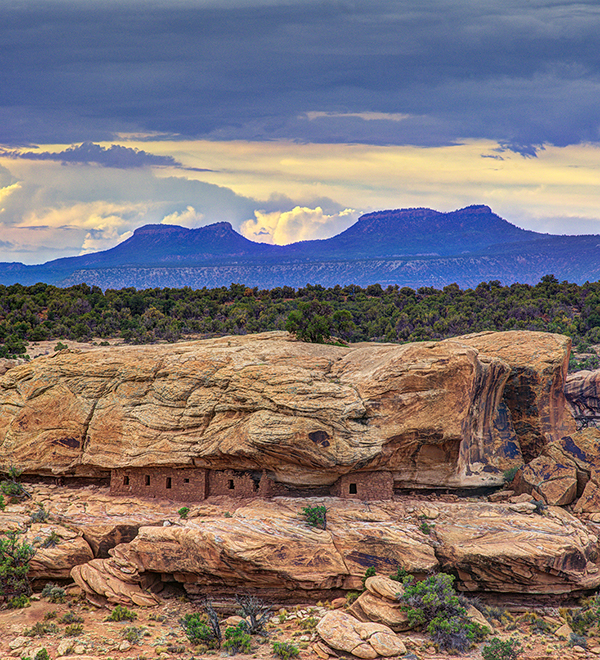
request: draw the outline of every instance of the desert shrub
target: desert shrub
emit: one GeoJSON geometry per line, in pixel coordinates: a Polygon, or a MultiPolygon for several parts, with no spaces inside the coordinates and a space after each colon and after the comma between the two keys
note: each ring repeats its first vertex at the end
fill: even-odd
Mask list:
{"type": "Polygon", "coordinates": [[[376,575],[376,571],[375,567],[371,566],[366,569],[366,570],[362,579],[362,585],[363,591],[366,587],[366,580],[370,577],[372,577],[376,575]]]}
{"type": "Polygon", "coordinates": [[[38,651],[34,657],[34,660],[50,660],[50,657],[48,652],[46,648],[43,648],[38,651]]]}
{"type": "Polygon", "coordinates": [[[45,549],[56,547],[61,541],[61,537],[54,531],[53,531],[41,542],[40,546],[45,549]]]}
{"type": "Polygon", "coordinates": [[[137,618],[137,614],[126,607],[125,606],[117,605],[113,610],[107,620],[112,621],[118,622],[125,621],[133,621],[137,618]]]}
{"type": "Polygon", "coordinates": [[[299,623],[300,627],[306,630],[314,630],[318,624],[318,620],[314,616],[310,616],[301,620],[299,623]]]}
{"type": "Polygon", "coordinates": [[[586,635],[590,628],[600,623],[600,594],[593,597],[583,600],[581,609],[574,610],[569,610],[566,617],[568,623],[574,632],[581,635],[586,635]]]}
{"type": "Polygon", "coordinates": [[[0,596],[9,599],[22,595],[29,596],[31,592],[28,576],[31,558],[35,555],[35,549],[24,541],[20,541],[18,533],[8,532],[0,536],[0,596]]]}
{"type": "Polygon", "coordinates": [[[472,621],[468,618],[464,599],[457,595],[453,585],[454,577],[447,574],[441,573],[414,584],[405,583],[405,593],[399,596],[399,600],[405,604],[401,608],[406,611],[410,623],[414,626],[420,626],[426,629],[433,639],[444,651],[462,653],[468,649],[475,643],[480,641],[489,633],[488,629],[472,621]]]}
{"type": "Polygon", "coordinates": [[[0,496],[0,511],[5,511],[6,507],[6,503],[3,495],[1,493],[0,496]]]}
{"type": "Polygon", "coordinates": [[[31,628],[27,629],[23,632],[23,635],[29,637],[39,637],[52,634],[58,633],[59,629],[57,625],[53,623],[41,622],[36,622],[31,628]]]}
{"type": "Polygon", "coordinates": [[[587,648],[587,639],[583,636],[576,633],[571,633],[569,637],[569,646],[571,647],[575,646],[579,646],[585,649],[587,648]]]}
{"type": "Polygon", "coordinates": [[[181,624],[185,634],[191,643],[195,645],[204,645],[210,649],[214,649],[220,647],[220,636],[215,635],[213,628],[209,624],[207,616],[199,613],[186,614],[181,621],[181,624]]]}
{"type": "Polygon", "coordinates": [[[236,601],[240,607],[240,615],[245,618],[247,623],[247,632],[250,634],[260,634],[264,633],[266,624],[270,615],[270,606],[266,604],[260,599],[255,596],[247,595],[244,596],[236,595],[236,601]]]}
{"type": "Polygon", "coordinates": [[[13,609],[19,609],[31,606],[30,599],[26,594],[21,594],[21,595],[13,597],[9,599],[7,604],[8,608],[13,609]]]}
{"type": "Polygon", "coordinates": [[[39,505],[37,511],[30,513],[29,524],[39,523],[43,523],[47,521],[49,517],[49,513],[45,510],[43,506],[39,505]]]}
{"type": "Polygon", "coordinates": [[[55,352],[59,352],[60,351],[68,348],[68,345],[65,344],[59,341],[56,345],[54,349],[55,352]]]}
{"type": "Polygon", "coordinates": [[[44,621],[53,620],[51,619],[56,619],[58,614],[57,610],[50,610],[44,614],[44,621]]]}
{"type": "Polygon", "coordinates": [[[483,646],[482,651],[482,656],[484,660],[516,660],[522,652],[522,646],[518,639],[513,637],[507,640],[502,640],[498,638],[492,638],[489,643],[483,646]]]}
{"type": "Polygon", "coordinates": [[[186,519],[190,510],[189,508],[184,506],[185,507],[181,507],[178,511],[178,513],[181,519],[186,519]]]}
{"type": "Polygon", "coordinates": [[[232,655],[240,653],[249,653],[251,646],[251,636],[248,632],[246,623],[242,621],[234,627],[228,627],[225,631],[225,638],[223,645],[228,652],[232,655]]]}
{"type": "Polygon", "coordinates": [[[421,524],[420,524],[419,528],[421,532],[427,535],[429,535],[435,526],[435,525],[436,524],[427,522],[427,520],[422,520],[421,524]]]}
{"type": "Polygon", "coordinates": [[[48,598],[49,602],[57,604],[65,602],[66,598],[66,591],[62,588],[53,583],[47,583],[44,587],[41,593],[41,597],[48,598]]]}
{"type": "Polygon", "coordinates": [[[273,653],[282,660],[288,660],[299,655],[299,650],[296,646],[291,643],[287,642],[279,642],[275,641],[277,642],[273,642],[272,647],[273,653]]]}
{"type": "Polygon", "coordinates": [[[70,637],[80,636],[83,632],[83,627],[81,623],[74,623],[67,625],[64,632],[65,636],[70,637]]]}
{"type": "Polygon", "coordinates": [[[413,578],[403,567],[398,567],[397,571],[389,576],[389,578],[400,583],[404,583],[406,578],[413,578]]]}
{"type": "Polygon", "coordinates": [[[346,600],[348,605],[350,605],[356,601],[360,596],[360,593],[351,591],[346,594],[346,600]]]}
{"type": "Polygon", "coordinates": [[[149,634],[145,627],[139,627],[131,626],[126,628],[123,632],[123,636],[126,640],[132,644],[142,644],[143,638],[149,634]]]}
{"type": "Polygon", "coordinates": [[[508,469],[503,472],[503,475],[505,483],[511,483],[514,479],[517,473],[521,468],[523,466],[512,466],[514,467],[508,469]]]}
{"type": "Polygon", "coordinates": [[[84,621],[83,617],[80,616],[71,611],[67,611],[60,619],[60,623],[64,624],[83,623],[84,621]]]}
{"type": "Polygon", "coordinates": [[[13,502],[17,502],[30,496],[29,492],[25,488],[18,480],[23,471],[15,467],[11,466],[6,474],[7,479],[0,481],[0,492],[8,497],[13,502]]]}
{"type": "Polygon", "coordinates": [[[326,518],[327,510],[325,506],[321,505],[322,506],[308,506],[303,508],[302,511],[309,526],[325,530],[326,528],[326,518]]]}

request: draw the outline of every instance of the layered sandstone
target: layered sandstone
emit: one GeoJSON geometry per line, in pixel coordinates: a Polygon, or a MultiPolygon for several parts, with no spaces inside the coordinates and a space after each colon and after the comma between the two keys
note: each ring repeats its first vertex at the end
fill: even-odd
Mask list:
{"type": "Polygon", "coordinates": [[[487,333],[444,341],[399,345],[379,344],[344,347],[299,343],[283,332],[164,345],[99,348],[82,354],[67,350],[12,368],[0,378],[0,463],[21,465],[28,473],[67,475],[106,475],[113,468],[184,467],[266,471],[275,482],[300,486],[332,485],[341,475],[357,471],[387,471],[397,486],[476,486],[501,484],[505,468],[522,463],[520,443],[530,454],[567,429],[559,386],[569,339],[543,333],[487,333]],[[519,392],[526,398],[526,407],[515,401],[519,392]]]}
{"type": "Polygon", "coordinates": [[[600,426],[600,370],[589,371],[585,370],[568,375],[565,383],[564,390],[567,402],[572,415],[579,427],[600,426]]]}

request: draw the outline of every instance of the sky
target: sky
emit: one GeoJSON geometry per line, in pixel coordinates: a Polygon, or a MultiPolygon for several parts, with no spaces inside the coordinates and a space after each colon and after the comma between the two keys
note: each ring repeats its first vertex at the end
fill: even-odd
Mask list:
{"type": "Polygon", "coordinates": [[[352,225],[362,213],[389,208],[427,207],[447,212],[473,204],[486,204],[511,223],[541,232],[575,234],[600,232],[600,3],[594,1],[522,0],[148,0],[3,0],[0,10],[0,260],[33,263],[110,248],[144,224],[161,223],[197,227],[225,220],[249,239],[279,244],[332,236],[352,225]]]}

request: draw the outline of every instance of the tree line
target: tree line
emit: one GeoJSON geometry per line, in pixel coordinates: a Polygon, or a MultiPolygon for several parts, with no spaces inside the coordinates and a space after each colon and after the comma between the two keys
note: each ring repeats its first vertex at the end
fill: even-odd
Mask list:
{"type": "Polygon", "coordinates": [[[520,329],[561,333],[569,336],[582,353],[592,344],[600,343],[600,281],[576,285],[547,274],[537,285],[517,284],[502,286],[499,281],[484,282],[471,289],[462,289],[454,283],[439,289],[431,287],[413,288],[373,284],[363,288],[353,285],[327,288],[311,284],[297,290],[287,286],[266,290],[239,284],[211,289],[172,288],[103,290],[83,284],[63,289],[45,284],[0,286],[0,357],[25,354],[28,343],[49,340],[91,341],[119,337],[130,343],[149,343],[165,340],[171,342],[190,336],[214,336],[299,328],[315,335],[311,340],[320,341],[332,334],[347,342],[365,341],[406,342],[442,339],[479,331],[520,329]]]}

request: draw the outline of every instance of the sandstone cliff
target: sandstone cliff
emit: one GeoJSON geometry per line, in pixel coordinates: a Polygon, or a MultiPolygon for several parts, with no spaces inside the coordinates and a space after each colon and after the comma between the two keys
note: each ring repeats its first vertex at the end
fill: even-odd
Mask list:
{"type": "Polygon", "coordinates": [[[174,344],[138,347],[124,346],[79,353],[68,350],[12,368],[0,378],[0,465],[18,465],[31,474],[99,475],[117,467],[176,466],[267,470],[277,482],[301,485],[332,484],[341,474],[359,470],[388,470],[398,485],[467,486],[502,484],[502,470],[521,462],[521,444],[528,456],[570,427],[565,416],[562,383],[570,341],[562,336],[528,332],[488,333],[439,342],[349,347],[309,344],[293,341],[287,333],[276,332],[174,344]]]}

